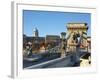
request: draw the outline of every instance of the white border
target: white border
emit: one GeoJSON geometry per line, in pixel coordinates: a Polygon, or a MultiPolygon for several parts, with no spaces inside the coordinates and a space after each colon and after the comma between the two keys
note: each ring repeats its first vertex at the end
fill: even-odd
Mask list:
{"type": "Polygon", "coordinates": [[[97,66],[97,61],[96,50],[94,46],[93,48],[94,45],[95,46],[95,41],[94,37],[95,39],[95,34],[94,34],[96,30],[95,27],[97,25],[96,20],[96,8],[85,7],[69,6],[64,6],[48,5],[35,4],[17,3],[13,2],[12,5],[13,9],[12,7],[12,17],[13,15],[12,20],[12,57],[11,55],[12,59],[12,69],[11,73],[12,77],[40,77],[47,76],[51,75],[49,76],[59,75],[57,76],[70,74],[81,73],[89,73],[96,72],[97,66]],[[23,32],[22,15],[22,11],[23,9],[32,10],[38,10],[49,11],[53,11],[70,12],[76,12],[87,13],[91,13],[91,32],[92,30],[91,34],[92,38],[91,40],[92,40],[92,51],[91,49],[92,54],[91,57],[92,63],[91,67],[82,68],[82,67],[62,68],[50,69],[52,68],[48,69],[33,69],[23,70],[22,65],[23,64],[22,59],[22,43],[23,43],[22,41],[23,37],[22,39],[23,32]]]}

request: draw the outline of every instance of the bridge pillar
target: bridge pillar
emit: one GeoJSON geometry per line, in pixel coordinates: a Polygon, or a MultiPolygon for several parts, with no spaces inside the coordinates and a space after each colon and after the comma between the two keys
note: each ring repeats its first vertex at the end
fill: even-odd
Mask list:
{"type": "MultiPolygon", "coordinates": [[[[88,30],[88,26],[87,26],[87,23],[69,23],[67,24],[67,32],[68,34],[71,33],[71,35],[67,41],[67,46],[69,46],[69,50],[76,48],[73,45],[74,45],[74,43],[77,43],[78,40],[78,38],[82,36],[81,41],[79,42],[79,44],[82,44],[82,45],[87,46],[87,30],[88,30]],[[70,45],[70,44],[73,44],[73,45],[70,45]],[[74,47],[74,48],[73,47],[74,47]]],[[[85,49],[87,49],[86,47],[85,49]]]]}

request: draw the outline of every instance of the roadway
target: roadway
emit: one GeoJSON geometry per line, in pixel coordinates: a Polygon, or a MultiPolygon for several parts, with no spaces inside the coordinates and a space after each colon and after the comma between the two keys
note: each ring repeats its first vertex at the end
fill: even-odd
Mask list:
{"type": "MultiPolygon", "coordinates": [[[[63,58],[57,57],[52,59],[50,58],[51,59],[45,58],[44,58],[40,60],[35,62],[30,62],[24,61],[23,60],[24,64],[23,68],[27,69],[31,69],[44,68],[51,68],[64,67],[70,67],[79,66],[80,62],[78,60],[78,63],[74,63],[76,62],[75,59],[76,61],[76,57],[74,53],[70,53],[70,54],[63,58]]],[[[85,53],[80,52],[82,53],[78,53],[76,54],[80,57],[77,59],[81,59],[79,58],[85,53]]]]}

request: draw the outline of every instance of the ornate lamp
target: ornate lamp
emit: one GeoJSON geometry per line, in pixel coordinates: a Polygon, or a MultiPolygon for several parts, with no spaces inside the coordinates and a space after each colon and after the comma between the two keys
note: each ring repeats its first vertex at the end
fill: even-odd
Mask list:
{"type": "Polygon", "coordinates": [[[61,46],[62,46],[61,49],[62,47],[61,52],[61,56],[62,58],[66,56],[65,52],[66,52],[65,46],[66,48],[65,43],[66,32],[61,32],[62,43],[61,46]]]}
{"type": "Polygon", "coordinates": [[[66,32],[61,32],[62,41],[63,40],[64,40],[66,36],[66,32]]]}

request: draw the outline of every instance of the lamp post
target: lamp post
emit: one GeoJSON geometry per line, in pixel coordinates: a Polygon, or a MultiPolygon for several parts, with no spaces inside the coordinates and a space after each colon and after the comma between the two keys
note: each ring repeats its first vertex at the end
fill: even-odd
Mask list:
{"type": "Polygon", "coordinates": [[[28,42],[27,51],[28,56],[31,56],[32,54],[32,43],[30,42],[28,42]]]}
{"type": "Polygon", "coordinates": [[[66,41],[65,39],[66,35],[66,32],[61,32],[62,43],[61,46],[61,57],[65,57],[66,55],[65,51],[66,53],[66,43],[65,45],[66,41]]]}

